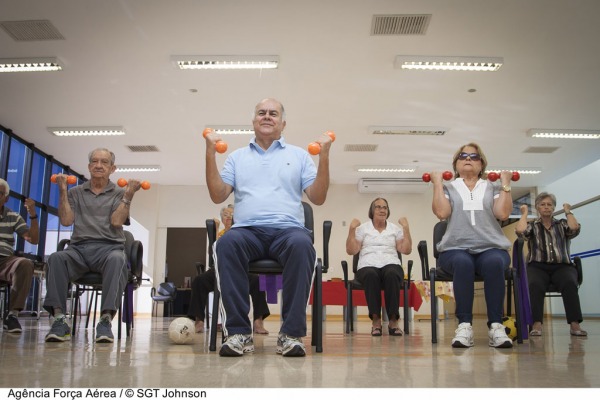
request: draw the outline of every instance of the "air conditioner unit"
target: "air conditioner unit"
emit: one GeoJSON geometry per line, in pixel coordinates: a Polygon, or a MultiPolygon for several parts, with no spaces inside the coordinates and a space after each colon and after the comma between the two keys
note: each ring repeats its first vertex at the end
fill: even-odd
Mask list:
{"type": "Polygon", "coordinates": [[[421,178],[361,178],[358,183],[358,189],[359,193],[376,193],[380,194],[391,193],[423,193],[427,190],[428,186],[421,178]]]}

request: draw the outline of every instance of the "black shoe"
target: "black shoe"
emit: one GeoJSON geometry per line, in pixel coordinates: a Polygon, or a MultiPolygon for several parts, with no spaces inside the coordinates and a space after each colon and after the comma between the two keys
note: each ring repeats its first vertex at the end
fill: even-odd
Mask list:
{"type": "Polygon", "coordinates": [[[22,328],[16,316],[12,314],[10,314],[4,319],[4,323],[3,326],[5,331],[11,333],[20,333],[22,332],[22,328]]]}

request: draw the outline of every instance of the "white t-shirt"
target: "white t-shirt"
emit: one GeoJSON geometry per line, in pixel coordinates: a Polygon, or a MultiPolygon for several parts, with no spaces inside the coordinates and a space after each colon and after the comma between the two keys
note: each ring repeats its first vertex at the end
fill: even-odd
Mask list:
{"type": "Polygon", "coordinates": [[[379,232],[374,226],[371,220],[362,224],[356,229],[356,239],[362,243],[359,258],[358,269],[369,266],[374,267],[381,268],[386,265],[391,264],[401,265],[396,246],[396,242],[403,239],[404,236],[402,228],[387,221],[385,230],[379,232]]]}

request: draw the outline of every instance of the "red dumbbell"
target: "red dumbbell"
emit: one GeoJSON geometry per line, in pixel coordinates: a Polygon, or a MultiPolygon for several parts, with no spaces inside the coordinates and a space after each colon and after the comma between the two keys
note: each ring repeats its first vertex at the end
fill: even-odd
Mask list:
{"type": "MultiPolygon", "coordinates": [[[[227,151],[228,146],[227,143],[220,139],[216,142],[215,147],[217,152],[221,154],[227,151]]],[[[205,139],[208,134],[214,133],[214,129],[212,128],[205,128],[203,132],[203,136],[205,139]]]]}
{"type": "MultiPolygon", "coordinates": [[[[487,179],[491,181],[492,182],[494,182],[500,178],[500,174],[497,173],[492,171],[493,172],[488,173],[487,179]]],[[[520,174],[518,171],[514,171],[512,172],[511,181],[518,181],[520,178],[520,174]]]]}
{"type": "MultiPolygon", "coordinates": [[[[70,175],[68,176],[67,177],[67,183],[70,184],[74,184],[77,182],[77,178],[75,176],[71,175],[70,175]]],[[[53,174],[50,179],[52,184],[53,183],[56,184],[56,180],[57,176],[56,174],[53,174]]]]}
{"type": "MultiPolygon", "coordinates": [[[[448,171],[444,171],[442,175],[443,179],[447,181],[451,180],[453,176],[452,172],[448,171]]],[[[430,182],[431,180],[431,175],[428,173],[424,173],[422,177],[422,180],[425,182],[430,182]]]]}
{"type": "MultiPolygon", "coordinates": [[[[118,186],[123,187],[125,187],[128,183],[128,181],[127,180],[123,178],[119,178],[117,182],[118,186]]],[[[143,190],[147,190],[150,189],[151,185],[148,181],[142,181],[140,185],[143,190]]]]}
{"type": "MultiPolygon", "coordinates": [[[[308,152],[312,155],[317,155],[321,152],[321,147],[320,143],[316,142],[311,142],[308,146],[308,152]]],[[[332,142],[334,142],[336,138],[336,134],[332,131],[328,131],[324,133],[326,134],[330,137],[332,142]]]]}

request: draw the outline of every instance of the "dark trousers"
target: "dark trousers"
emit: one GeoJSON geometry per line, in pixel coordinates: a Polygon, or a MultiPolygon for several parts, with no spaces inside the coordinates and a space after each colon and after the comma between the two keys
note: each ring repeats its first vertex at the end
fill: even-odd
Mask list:
{"type": "MultiPolygon", "coordinates": [[[[208,296],[209,293],[214,291],[216,281],[215,270],[211,269],[197,276],[192,282],[191,289],[191,297],[190,306],[188,312],[188,318],[205,321],[205,313],[208,296]]],[[[249,274],[249,288],[253,306],[253,320],[261,318],[266,319],[270,314],[265,292],[260,291],[259,276],[255,274],[249,274]]]]}
{"type": "Polygon", "coordinates": [[[249,289],[248,270],[250,261],[264,259],[272,259],[283,265],[282,310],[282,325],[279,332],[296,337],[306,336],[307,327],[306,320],[306,312],[316,261],[316,253],[309,232],[303,228],[292,228],[280,229],[257,227],[233,227],[216,242],[214,254],[218,285],[222,295],[221,312],[225,336],[236,334],[251,334],[252,330],[248,316],[249,310],[249,289]]]}
{"type": "Polygon", "coordinates": [[[484,293],[487,307],[488,325],[495,322],[502,323],[505,291],[505,272],[510,263],[510,256],[506,250],[496,249],[491,249],[477,254],[471,254],[465,250],[448,250],[439,254],[438,263],[441,269],[453,276],[453,286],[456,304],[456,316],[460,323],[472,323],[473,315],[474,289],[475,275],[483,277],[484,285],[484,293]]]}
{"type": "Polygon", "coordinates": [[[11,284],[10,297],[10,304],[11,310],[6,311],[18,310],[19,311],[24,309],[32,281],[34,269],[33,261],[26,258],[13,256],[0,256],[0,280],[11,284]]]}
{"type": "Polygon", "coordinates": [[[542,322],[543,320],[545,294],[552,283],[558,290],[561,293],[566,315],[567,323],[583,321],[578,291],[577,276],[577,270],[570,264],[552,264],[536,262],[531,262],[527,268],[529,292],[533,318],[534,322],[542,322]]]}
{"type": "Polygon", "coordinates": [[[373,315],[377,315],[381,318],[381,311],[382,307],[381,300],[381,291],[384,291],[385,306],[388,317],[392,320],[397,320],[400,318],[399,309],[399,299],[404,277],[404,273],[402,267],[396,264],[390,264],[381,268],[371,267],[364,267],[359,269],[355,274],[355,278],[363,285],[369,313],[369,318],[373,320],[373,315]]]}

